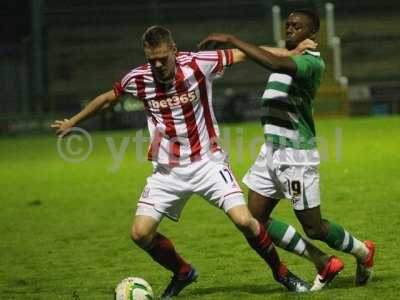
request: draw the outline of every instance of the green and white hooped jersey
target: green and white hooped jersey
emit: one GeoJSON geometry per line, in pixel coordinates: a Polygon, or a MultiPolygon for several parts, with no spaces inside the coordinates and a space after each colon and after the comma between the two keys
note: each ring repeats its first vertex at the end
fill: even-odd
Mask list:
{"type": "Polygon", "coordinates": [[[307,150],[316,148],[315,134],[315,129],[313,117],[313,103],[316,92],[319,87],[325,66],[324,62],[321,58],[319,52],[307,51],[302,55],[291,57],[297,66],[297,72],[295,77],[280,73],[272,73],[269,78],[266,89],[262,97],[262,115],[261,119],[264,130],[264,134],[267,142],[279,146],[307,150]]]}

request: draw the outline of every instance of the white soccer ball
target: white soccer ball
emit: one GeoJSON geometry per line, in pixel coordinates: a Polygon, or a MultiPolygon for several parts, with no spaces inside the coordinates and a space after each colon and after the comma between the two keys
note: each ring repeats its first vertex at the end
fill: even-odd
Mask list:
{"type": "Polygon", "coordinates": [[[144,279],[136,277],[128,277],[121,281],[118,285],[115,290],[115,300],[153,300],[154,298],[153,292],[151,287],[144,279]]]}

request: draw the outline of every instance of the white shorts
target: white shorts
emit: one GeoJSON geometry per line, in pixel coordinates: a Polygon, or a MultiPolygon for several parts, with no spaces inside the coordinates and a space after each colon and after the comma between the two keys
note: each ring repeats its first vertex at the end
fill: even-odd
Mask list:
{"type": "Polygon", "coordinates": [[[171,167],[166,165],[159,164],[155,166],[153,174],[147,178],[147,183],[139,200],[137,206],[136,215],[142,215],[149,216],[159,221],[165,215],[175,221],[178,221],[181,213],[187,201],[193,193],[198,194],[212,204],[222,209],[226,212],[231,208],[238,205],[246,205],[243,195],[243,193],[230,168],[225,155],[220,153],[218,158],[205,158],[186,166],[171,167]]]}
{"type": "Polygon", "coordinates": [[[264,144],[255,162],[243,179],[243,183],[252,190],[262,195],[270,198],[279,199],[286,198],[290,200],[295,210],[302,210],[319,206],[320,204],[319,169],[318,171],[319,157],[317,150],[299,150],[288,148],[278,148],[264,144]],[[313,157],[313,159],[303,159],[306,157],[313,157]]]}

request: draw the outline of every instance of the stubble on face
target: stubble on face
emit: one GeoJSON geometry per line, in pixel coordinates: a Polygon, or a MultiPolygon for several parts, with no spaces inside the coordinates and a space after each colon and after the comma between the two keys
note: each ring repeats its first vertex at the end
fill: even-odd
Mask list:
{"type": "Polygon", "coordinates": [[[161,43],[160,45],[153,47],[148,46],[144,45],[144,50],[145,56],[147,60],[150,64],[154,75],[157,81],[163,83],[167,83],[173,80],[175,76],[175,58],[176,50],[175,46],[168,43],[161,43]]]}

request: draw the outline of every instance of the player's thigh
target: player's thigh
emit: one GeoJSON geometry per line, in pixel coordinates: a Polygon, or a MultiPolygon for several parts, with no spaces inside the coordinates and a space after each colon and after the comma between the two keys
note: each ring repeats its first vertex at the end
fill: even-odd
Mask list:
{"type": "Polygon", "coordinates": [[[251,210],[257,217],[264,213],[269,215],[277,203],[277,199],[283,198],[279,183],[273,173],[268,161],[268,155],[270,155],[263,146],[255,162],[247,172],[243,179],[243,183],[249,188],[249,193],[248,198],[250,207],[251,204],[251,210]]]}
{"type": "Polygon", "coordinates": [[[280,165],[276,170],[276,174],[282,191],[285,197],[290,200],[294,209],[301,211],[321,206],[320,205],[320,180],[318,167],[314,166],[280,165]]]}
{"type": "Polygon", "coordinates": [[[229,165],[225,160],[221,159],[222,160],[212,160],[204,162],[204,164],[201,169],[192,180],[195,193],[201,196],[213,205],[222,209],[226,212],[231,208],[238,205],[246,205],[244,198],[243,193],[229,165]]]}
{"type": "Polygon", "coordinates": [[[273,210],[279,201],[279,199],[276,199],[269,197],[264,196],[251,189],[249,189],[248,194],[248,205],[250,213],[259,221],[264,223],[268,221],[273,210]]]}
{"type": "Polygon", "coordinates": [[[166,172],[162,169],[160,170],[156,170],[147,180],[147,183],[142,193],[137,205],[136,216],[147,216],[160,221],[165,215],[175,221],[178,221],[181,213],[191,193],[189,185],[183,180],[177,177],[171,172],[166,172]]]}

